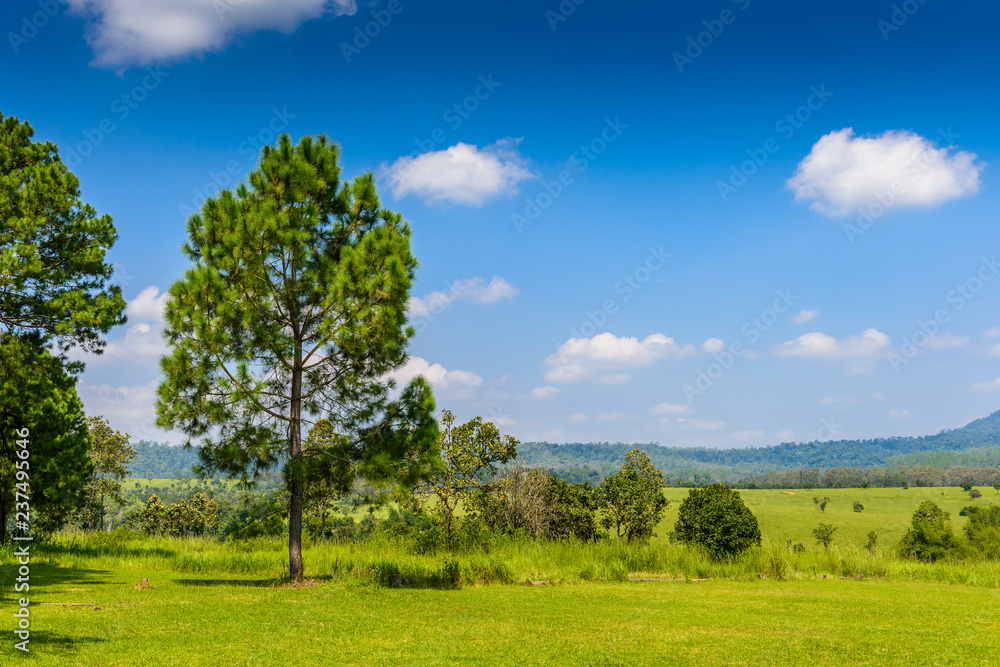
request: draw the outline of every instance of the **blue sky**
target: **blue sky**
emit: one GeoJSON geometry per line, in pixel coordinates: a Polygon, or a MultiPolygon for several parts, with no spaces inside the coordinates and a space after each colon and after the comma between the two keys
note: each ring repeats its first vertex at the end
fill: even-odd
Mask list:
{"type": "Polygon", "coordinates": [[[231,0],[43,0],[0,7],[1,112],[32,122],[38,139],[54,141],[81,181],[83,198],[114,218],[121,237],[110,255],[129,304],[130,323],[110,333],[108,353],[90,361],[78,387],[88,409],[139,438],[180,441],[152,427],[163,291],[188,267],[180,252],[186,216],[208,195],[243,178],[274,133],[327,134],[342,145],[344,175],[376,171],[384,204],[411,220],[420,267],[410,310],[418,331],[401,378],[423,373],[435,384],[438,404],[464,419],[483,414],[522,440],[655,442],[714,447],[935,432],[987,414],[1000,406],[1000,279],[996,280],[999,130],[995,118],[1000,47],[994,38],[1000,8],[969,2],[764,3],[756,0],[621,5],[593,0],[506,3],[231,0]]]}

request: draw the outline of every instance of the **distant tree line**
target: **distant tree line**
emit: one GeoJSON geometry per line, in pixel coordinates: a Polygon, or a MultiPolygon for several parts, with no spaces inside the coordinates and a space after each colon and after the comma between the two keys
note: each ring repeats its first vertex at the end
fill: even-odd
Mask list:
{"type": "Polygon", "coordinates": [[[740,488],[780,489],[801,488],[873,488],[944,486],[960,486],[967,484],[974,486],[991,486],[1000,482],[1000,468],[986,467],[955,466],[946,468],[932,465],[913,465],[894,469],[881,467],[875,468],[839,467],[822,470],[818,468],[802,468],[784,471],[774,471],[759,475],[747,475],[736,480],[733,485],[740,488]]]}

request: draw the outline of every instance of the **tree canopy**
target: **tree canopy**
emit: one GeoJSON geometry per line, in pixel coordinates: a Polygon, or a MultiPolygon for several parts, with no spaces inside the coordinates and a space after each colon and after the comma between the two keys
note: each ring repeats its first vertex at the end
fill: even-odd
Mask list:
{"type": "Polygon", "coordinates": [[[158,424],[202,439],[201,467],[251,480],[262,471],[281,465],[290,490],[289,535],[290,576],[302,579],[301,530],[305,482],[333,464],[375,483],[413,486],[438,461],[433,397],[428,383],[419,376],[399,391],[391,375],[406,362],[406,347],[415,330],[406,325],[406,307],[417,261],[410,250],[410,227],[400,214],[381,207],[372,172],[340,184],[339,147],[324,136],[302,138],[296,145],[284,134],[275,146],[266,146],[247,182],[204,201],[201,212],[190,217],[184,252],[194,265],[170,288],[164,327],[172,353],[161,360],[164,377],[157,394],[158,424]],[[303,449],[301,426],[325,416],[334,435],[326,446],[303,449]]]}

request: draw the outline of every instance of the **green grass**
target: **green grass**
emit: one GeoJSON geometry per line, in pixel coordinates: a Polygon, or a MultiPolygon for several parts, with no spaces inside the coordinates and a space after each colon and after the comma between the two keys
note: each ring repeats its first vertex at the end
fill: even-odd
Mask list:
{"type": "MultiPolygon", "coordinates": [[[[927,564],[898,560],[892,551],[919,502],[930,498],[950,512],[956,531],[963,525],[962,506],[997,502],[992,489],[975,502],[959,489],[915,488],[740,492],[760,521],[765,543],[730,562],[712,562],[696,551],[667,541],[684,489],[667,489],[672,505],[649,545],[556,543],[500,538],[481,548],[454,555],[458,586],[446,577],[446,553],[417,554],[411,545],[385,538],[363,543],[307,545],[304,556],[310,587],[287,587],[287,544],[282,539],[227,544],[203,539],[147,538],[119,533],[61,537],[46,545],[36,545],[32,557],[32,654],[26,662],[43,665],[286,665],[297,650],[303,665],[569,664],[573,665],[718,664],[988,664],[1000,651],[1000,563],[969,561],[927,564]],[[840,527],[829,552],[817,547],[810,531],[821,521],[840,527]],[[870,529],[879,532],[880,545],[873,554],[861,547],[870,529]],[[401,590],[386,586],[397,572],[409,581],[401,590]],[[812,502],[814,494],[832,498],[824,513],[812,502]],[[787,550],[786,538],[807,545],[805,553],[787,550]],[[866,505],[862,513],[851,511],[854,499],[866,505]],[[147,576],[153,589],[135,588],[147,576]]],[[[10,547],[0,549],[0,608],[13,610],[15,565],[10,547]]],[[[13,616],[4,612],[0,625],[2,665],[13,652],[13,616]]]]}

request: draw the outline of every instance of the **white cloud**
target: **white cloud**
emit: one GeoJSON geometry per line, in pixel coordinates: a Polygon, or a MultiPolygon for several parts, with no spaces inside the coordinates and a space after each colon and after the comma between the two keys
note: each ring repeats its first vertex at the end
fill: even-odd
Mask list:
{"type": "Polygon", "coordinates": [[[986,393],[996,392],[1000,391],[1000,377],[999,377],[991,381],[978,382],[970,384],[970,390],[975,392],[986,393]]]}
{"type": "Polygon", "coordinates": [[[703,342],[701,346],[703,350],[709,353],[714,353],[721,352],[725,347],[724,340],[712,337],[703,342]]]}
{"type": "Polygon", "coordinates": [[[795,193],[795,200],[812,199],[811,210],[833,217],[844,217],[878,200],[877,193],[883,193],[890,206],[923,207],[935,206],[951,199],[977,193],[979,186],[979,175],[984,165],[977,161],[977,155],[964,151],[951,152],[952,147],[936,148],[932,141],[908,131],[888,131],[876,136],[856,137],[850,127],[824,135],[797,167],[797,171],[787,184],[795,193]]]}
{"type": "Polygon", "coordinates": [[[556,395],[560,392],[559,388],[551,386],[544,386],[532,390],[531,394],[534,398],[541,399],[549,398],[556,395]]]}
{"type": "Polygon", "coordinates": [[[759,439],[765,436],[766,432],[762,430],[739,430],[731,433],[731,437],[736,440],[742,442],[759,439]]]}
{"type": "Polygon", "coordinates": [[[607,374],[599,376],[597,380],[599,383],[607,385],[615,385],[627,383],[631,380],[631,375],[627,373],[617,373],[615,374],[607,374]]]}
{"type": "Polygon", "coordinates": [[[590,419],[584,413],[578,412],[573,414],[568,418],[570,422],[579,423],[587,422],[590,419]]]}
{"type": "Polygon", "coordinates": [[[516,419],[512,417],[500,416],[496,417],[487,417],[484,421],[492,423],[498,427],[503,427],[512,425],[516,423],[516,419]]]}
{"type": "Polygon", "coordinates": [[[557,352],[546,359],[545,364],[552,368],[545,373],[546,382],[572,382],[588,377],[598,370],[625,367],[645,367],[669,356],[686,356],[695,354],[697,350],[692,344],[680,345],[671,338],[659,333],[648,336],[641,341],[634,337],[617,337],[609,333],[600,333],[591,338],[570,338],[557,352]]]}
{"type": "Polygon", "coordinates": [[[185,441],[185,436],[178,432],[163,431],[155,426],[155,402],[159,379],[154,379],[143,385],[133,385],[115,386],[106,383],[94,385],[79,381],[77,385],[77,391],[85,407],[85,412],[92,416],[102,416],[107,419],[113,428],[129,434],[132,443],[143,439],[162,442],[169,441],[177,444],[185,441]]]}
{"type": "Polygon", "coordinates": [[[688,405],[673,404],[666,402],[662,402],[650,408],[649,413],[652,415],[674,415],[676,416],[689,414],[693,409],[688,405]]]}
{"type": "Polygon", "coordinates": [[[890,343],[889,336],[871,327],[861,334],[838,340],[820,332],[813,332],[804,334],[793,340],[782,343],[774,350],[776,356],[792,356],[815,357],[830,359],[872,357],[888,351],[890,343]]]}
{"type": "Polygon", "coordinates": [[[990,340],[993,339],[1000,338],[1000,327],[995,327],[983,331],[982,335],[984,339],[990,340]]]}
{"type": "Polygon", "coordinates": [[[159,294],[159,289],[155,286],[149,286],[141,291],[134,299],[127,304],[126,314],[131,324],[126,330],[124,337],[109,339],[101,355],[94,355],[75,349],[69,353],[71,359],[85,361],[88,366],[101,366],[113,361],[125,361],[131,364],[154,363],[168,351],[162,337],[163,313],[168,293],[159,294]]]}
{"type": "Polygon", "coordinates": [[[871,396],[873,399],[878,400],[882,400],[884,399],[884,395],[880,392],[874,392],[871,396]]]}
{"type": "Polygon", "coordinates": [[[289,34],[304,22],[327,13],[338,15],[352,15],[357,12],[356,0],[67,0],[72,12],[88,20],[87,38],[95,54],[94,64],[119,68],[135,65],[141,66],[157,61],[163,62],[223,49],[236,36],[264,30],[275,30],[289,34]]]}
{"type": "Polygon", "coordinates": [[[397,386],[405,386],[411,380],[419,375],[424,377],[438,390],[453,397],[462,399],[471,397],[477,387],[483,384],[483,379],[475,373],[461,370],[448,370],[439,364],[431,364],[421,357],[411,356],[403,366],[391,374],[397,381],[397,386]]]}
{"type": "Polygon", "coordinates": [[[825,396],[817,401],[821,404],[834,404],[839,402],[841,398],[825,396]]]}
{"type": "Polygon", "coordinates": [[[459,143],[446,149],[422,154],[415,157],[406,156],[399,158],[391,165],[383,163],[380,175],[385,178],[397,199],[412,194],[422,197],[428,202],[443,201],[474,206],[480,206],[490,199],[498,196],[516,194],[519,182],[536,177],[527,167],[527,162],[517,151],[516,146],[519,140],[503,139],[480,150],[474,145],[459,143]]]}
{"type": "Polygon", "coordinates": [[[1000,356],[1000,343],[992,345],[987,348],[987,352],[989,356],[1000,356]]]}
{"type": "Polygon", "coordinates": [[[617,421],[626,420],[634,418],[634,415],[621,411],[609,411],[607,412],[600,412],[596,417],[598,421],[617,421]]]}
{"type": "Polygon", "coordinates": [[[676,429],[681,430],[710,431],[716,431],[725,428],[726,424],[723,420],[713,421],[709,421],[697,418],[675,417],[673,418],[662,418],[658,421],[666,428],[664,429],[668,431],[676,429]]]}
{"type": "Polygon", "coordinates": [[[784,429],[775,433],[775,437],[779,439],[780,442],[792,442],[794,438],[794,432],[788,429],[784,429]]]}
{"type": "Polygon", "coordinates": [[[893,409],[886,413],[888,417],[894,419],[911,419],[914,415],[910,410],[906,409],[900,410],[893,409]]]}
{"type": "Polygon", "coordinates": [[[963,336],[947,333],[942,333],[928,338],[926,343],[927,347],[938,349],[964,346],[970,342],[969,336],[963,336]]]}
{"type": "Polygon", "coordinates": [[[820,314],[819,310],[801,310],[797,315],[792,318],[795,323],[802,323],[810,321],[816,318],[820,314]]]}
{"type": "Polygon", "coordinates": [[[411,297],[408,304],[408,315],[413,318],[424,318],[435,314],[439,314],[458,300],[467,300],[482,304],[493,304],[502,299],[511,299],[519,294],[519,290],[511,285],[504,279],[494,275],[489,283],[485,283],[485,279],[481,277],[457,280],[452,283],[447,292],[435,291],[429,293],[422,297],[411,297]]]}

